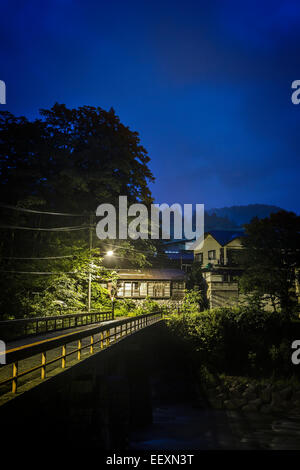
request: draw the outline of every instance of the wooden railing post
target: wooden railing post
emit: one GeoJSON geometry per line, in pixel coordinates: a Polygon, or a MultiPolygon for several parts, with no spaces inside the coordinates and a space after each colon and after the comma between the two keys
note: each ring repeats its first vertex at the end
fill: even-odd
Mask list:
{"type": "Polygon", "coordinates": [[[46,375],[46,352],[42,352],[42,360],[41,365],[42,363],[41,372],[41,378],[42,380],[45,379],[46,375]]]}
{"type": "Polygon", "coordinates": [[[82,347],[81,339],[78,340],[78,344],[77,359],[80,360],[81,358],[81,345],[82,347]]]}
{"type": "Polygon", "coordinates": [[[94,337],[95,336],[91,335],[90,346],[90,354],[93,354],[94,350],[94,345],[93,347],[94,341],[94,337]]]}
{"type": "Polygon", "coordinates": [[[62,347],[62,368],[64,369],[66,365],[66,347],[65,343],[62,347]]]}
{"type": "Polygon", "coordinates": [[[18,362],[14,362],[13,364],[12,381],[12,393],[16,393],[17,391],[17,386],[18,368],[18,362]]]}

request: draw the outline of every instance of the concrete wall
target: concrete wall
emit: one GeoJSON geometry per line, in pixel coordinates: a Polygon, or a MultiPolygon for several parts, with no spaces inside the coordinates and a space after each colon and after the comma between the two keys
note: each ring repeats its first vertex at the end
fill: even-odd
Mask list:
{"type": "Polygon", "coordinates": [[[214,264],[218,264],[218,260],[220,260],[220,252],[221,246],[209,233],[205,238],[203,245],[203,247],[199,250],[195,250],[194,253],[195,260],[196,258],[197,253],[203,253],[203,264],[204,266],[208,264],[209,263],[214,264]],[[208,257],[208,251],[212,251],[210,250],[215,250],[216,252],[216,259],[214,260],[209,260],[208,257]]]}
{"type": "Polygon", "coordinates": [[[217,274],[211,272],[203,273],[207,284],[207,296],[209,303],[210,308],[223,307],[233,305],[237,305],[239,301],[239,291],[237,282],[223,282],[223,274],[217,274]]]}

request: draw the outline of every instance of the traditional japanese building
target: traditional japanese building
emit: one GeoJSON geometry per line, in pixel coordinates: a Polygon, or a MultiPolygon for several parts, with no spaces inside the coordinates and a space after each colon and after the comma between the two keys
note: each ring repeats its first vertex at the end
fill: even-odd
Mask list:
{"type": "MultiPolygon", "coordinates": [[[[116,298],[123,299],[141,300],[146,298],[150,298],[162,303],[168,302],[177,303],[183,300],[184,296],[187,274],[179,269],[119,269],[117,272],[118,278],[116,282],[116,298]]],[[[108,282],[107,288],[110,290],[112,283],[108,282]]]]}
{"type": "Polygon", "coordinates": [[[245,236],[243,230],[230,231],[232,230],[213,230],[205,233],[204,238],[194,250],[194,261],[201,264],[203,268],[202,273],[207,285],[207,298],[209,302],[210,308],[232,305],[237,304],[241,298],[239,291],[238,279],[242,272],[239,262],[239,255],[243,249],[242,238],[245,236]]]}

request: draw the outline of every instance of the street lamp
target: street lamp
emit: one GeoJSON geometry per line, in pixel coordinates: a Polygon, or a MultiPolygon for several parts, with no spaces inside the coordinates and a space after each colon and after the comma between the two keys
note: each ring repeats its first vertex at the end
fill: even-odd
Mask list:
{"type": "MultiPolygon", "coordinates": [[[[90,263],[89,267],[88,284],[88,312],[90,312],[91,308],[91,285],[92,281],[91,268],[94,267],[98,267],[90,263]]],[[[114,251],[110,250],[108,250],[104,256],[112,257],[114,255],[114,251]]],[[[92,246],[92,242],[90,242],[90,251],[91,253],[92,246]]]]}
{"type": "MultiPolygon", "coordinates": [[[[110,293],[111,300],[112,304],[112,319],[114,319],[114,303],[116,291],[117,290],[113,287],[112,286],[110,293]]],[[[111,257],[114,255],[114,251],[110,250],[108,250],[106,254],[106,256],[111,257]]]]}

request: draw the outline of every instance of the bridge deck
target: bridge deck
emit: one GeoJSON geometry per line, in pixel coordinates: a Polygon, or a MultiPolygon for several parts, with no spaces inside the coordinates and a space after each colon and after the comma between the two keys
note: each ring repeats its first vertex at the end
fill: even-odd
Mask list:
{"type": "Polygon", "coordinates": [[[71,328],[66,331],[55,331],[33,337],[29,337],[10,342],[6,352],[7,364],[0,368],[0,405],[8,400],[32,387],[44,379],[55,375],[64,369],[116,342],[124,337],[161,319],[162,314],[157,312],[152,314],[107,321],[75,328],[71,328]]]}

